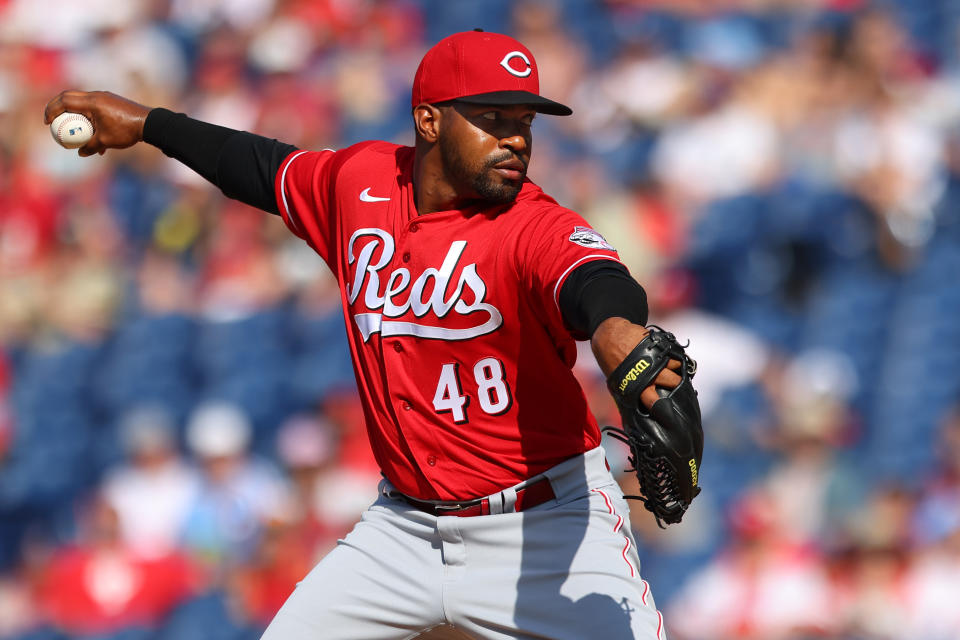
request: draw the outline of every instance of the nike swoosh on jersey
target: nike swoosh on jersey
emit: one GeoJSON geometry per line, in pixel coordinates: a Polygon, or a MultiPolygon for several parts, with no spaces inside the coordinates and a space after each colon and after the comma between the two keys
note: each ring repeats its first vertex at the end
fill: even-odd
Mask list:
{"type": "Polygon", "coordinates": [[[369,194],[370,189],[369,187],[360,192],[359,199],[364,202],[379,202],[388,201],[391,199],[388,197],[382,197],[374,196],[369,194]]]}

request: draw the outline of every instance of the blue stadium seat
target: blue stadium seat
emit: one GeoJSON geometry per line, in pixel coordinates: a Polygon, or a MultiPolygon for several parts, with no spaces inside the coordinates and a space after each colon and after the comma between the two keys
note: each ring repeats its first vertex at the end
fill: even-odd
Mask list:
{"type": "Polygon", "coordinates": [[[506,34],[510,29],[509,17],[511,4],[509,0],[484,0],[484,2],[451,2],[447,0],[418,0],[424,9],[424,15],[432,17],[424,23],[426,27],[425,41],[433,43],[455,32],[465,31],[477,28],[506,34]]]}
{"type": "Polygon", "coordinates": [[[277,416],[283,414],[287,404],[285,376],[289,368],[289,348],[286,336],[287,317],[283,308],[278,307],[264,310],[243,319],[227,322],[204,322],[199,327],[195,360],[203,396],[214,397],[237,403],[251,416],[259,440],[264,430],[276,427],[277,416]]]}
{"type": "Polygon", "coordinates": [[[688,259],[695,262],[701,260],[733,257],[741,254],[748,248],[758,243],[761,239],[761,223],[766,211],[766,198],[759,194],[746,194],[741,196],[713,201],[706,205],[699,221],[691,231],[688,259]]]}
{"type": "Polygon", "coordinates": [[[110,204],[109,210],[113,213],[128,242],[135,248],[143,247],[152,240],[155,222],[177,196],[177,190],[171,182],[152,172],[141,173],[126,165],[120,163],[112,173],[107,188],[107,197],[110,204]]]}
{"type": "Polygon", "coordinates": [[[790,352],[796,350],[804,317],[794,309],[784,304],[783,301],[771,295],[763,296],[741,296],[732,300],[725,311],[725,315],[770,344],[786,352],[790,352]]]}
{"type": "Polygon", "coordinates": [[[296,312],[291,319],[290,331],[293,354],[288,380],[291,400],[300,410],[312,407],[327,393],[332,390],[355,385],[344,322],[339,305],[324,314],[314,316],[296,312]]]}
{"type": "Polygon", "coordinates": [[[90,464],[89,456],[98,418],[98,400],[92,384],[100,361],[101,351],[98,345],[65,342],[53,350],[29,352],[19,364],[14,379],[11,400],[17,428],[9,459],[0,470],[0,509],[13,509],[23,505],[56,508],[90,486],[100,470],[90,464]]]}
{"type": "Polygon", "coordinates": [[[139,627],[130,627],[113,632],[104,634],[98,634],[74,636],[75,640],[153,640],[156,632],[151,629],[139,627]]]}
{"type": "Polygon", "coordinates": [[[112,414],[116,416],[135,406],[152,403],[164,406],[177,418],[182,418],[195,393],[196,379],[192,361],[194,350],[195,323],[190,317],[177,314],[162,315],[138,315],[130,318],[119,326],[103,363],[98,386],[100,394],[112,414]]]}
{"type": "Polygon", "coordinates": [[[51,628],[42,628],[11,636],[7,640],[71,640],[70,638],[56,630],[51,628]]]}
{"type": "Polygon", "coordinates": [[[898,288],[898,279],[870,255],[858,259],[838,262],[825,274],[811,298],[801,338],[801,348],[826,348],[840,352],[850,359],[857,372],[859,395],[854,401],[859,409],[866,400],[866,395],[875,384],[891,325],[890,310],[895,301],[898,288]]]}
{"type": "Polygon", "coordinates": [[[960,402],[960,310],[960,239],[941,234],[933,239],[921,261],[913,270],[905,274],[895,303],[886,311],[892,326],[877,384],[877,395],[870,414],[872,430],[869,446],[871,455],[888,474],[909,479],[917,470],[935,462],[937,434],[946,413],[960,402]]]}
{"type": "Polygon", "coordinates": [[[224,594],[214,591],[190,600],[177,608],[171,615],[166,623],[157,633],[154,640],[246,640],[251,637],[259,637],[258,630],[252,630],[246,625],[235,620],[227,607],[224,594]]]}

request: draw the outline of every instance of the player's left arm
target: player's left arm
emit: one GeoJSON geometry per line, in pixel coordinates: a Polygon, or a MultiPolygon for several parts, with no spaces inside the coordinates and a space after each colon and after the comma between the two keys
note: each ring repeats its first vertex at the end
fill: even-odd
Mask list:
{"type": "Polygon", "coordinates": [[[631,279],[622,265],[609,261],[596,266],[584,265],[585,272],[571,274],[575,280],[564,282],[558,303],[566,321],[575,330],[590,336],[592,348],[620,412],[623,429],[607,428],[605,432],[629,445],[629,458],[638,479],[641,495],[625,497],[638,499],[654,514],[660,526],[680,522],[691,502],[700,492],[698,481],[704,441],[699,404],[692,381],[697,365],[672,334],[657,327],[644,327],[647,317],[646,300],[639,285],[631,279]]]}
{"type": "MultiPolygon", "coordinates": [[[[558,304],[567,325],[580,335],[589,336],[593,352],[604,375],[608,377],[631,353],[650,331],[645,327],[648,318],[648,306],[645,291],[631,276],[623,265],[612,260],[598,260],[589,262],[572,271],[562,285],[558,298],[558,304]]],[[[680,361],[671,360],[668,366],[661,371],[655,380],[655,385],[674,389],[682,379],[673,371],[680,367],[680,361]]],[[[652,385],[644,390],[640,400],[649,408],[659,398],[652,385]]]]}
{"type": "MultiPolygon", "coordinates": [[[[529,217],[529,225],[518,230],[517,257],[521,273],[534,297],[539,296],[554,327],[558,324],[575,339],[590,339],[594,353],[604,373],[607,377],[630,356],[647,336],[648,307],[646,293],[620,261],[615,249],[578,214],[562,207],[545,207],[529,217]]],[[[680,362],[669,362],[659,373],[655,384],[667,389],[676,387],[681,379],[671,371],[680,367],[680,362]]],[[[656,401],[656,393],[652,382],[650,391],[644,394],[643,400],[652,404],[656,401]]]]}

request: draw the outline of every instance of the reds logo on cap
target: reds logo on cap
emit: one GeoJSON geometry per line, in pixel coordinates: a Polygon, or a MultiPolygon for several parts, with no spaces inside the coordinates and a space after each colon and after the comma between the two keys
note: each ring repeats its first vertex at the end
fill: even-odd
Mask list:
{"type": "Polygon", "coordinates": [[[508,72],[518,77],[528,77],[532,72],[532,65],[530,61],[524,53],[519,51],[512,51],[504,56],[500,63],[508,72]],[[517,71],[511,66],[510,61],[515,58],[519,58],[526,64],[525,68],[521,71],[517,71]]]}
{"type": "Polygon", "coordinates": [[[573,112],[569,107],[543,97],[539,92],[539,77],[534,56],[526,47],[513,38],[502,34],[477,31],[455,33],[440,41],[425,54],[416,72],[412,89],[412,107],[425,103],[437,103],[458,99],[467,102],[496,105],[529,104],[539,112],[555,115],[569,115],[573,112]]]}

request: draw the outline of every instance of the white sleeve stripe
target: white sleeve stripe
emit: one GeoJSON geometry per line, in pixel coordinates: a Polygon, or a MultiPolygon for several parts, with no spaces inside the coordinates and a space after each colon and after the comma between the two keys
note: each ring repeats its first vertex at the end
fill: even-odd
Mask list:
{"type": "Polygon", "coordinates": [[[620,260],[613,257],[608,254],[592,254],[580,258],[572,264],[562,273],[555,286],[553,294],[554,301],[557,307],[558,311],[562,312],[559,307],[558,297],[560,285],[564,282],[566,277],[576,266],[585,261],[600,258],[609,260],[624,264],[620,260]]]}
{"type": "Polygon", "coordinates": [[[301,155],[307,153],[307,151],[303,150],[296,153],[287,160],[282,171],[280,181],[281,197],[285,214],[290,223],[298,230],[300,230],[299,226],[290,211],[286,196],[285,179],[288,168],[296,158],[301,155]]]}

